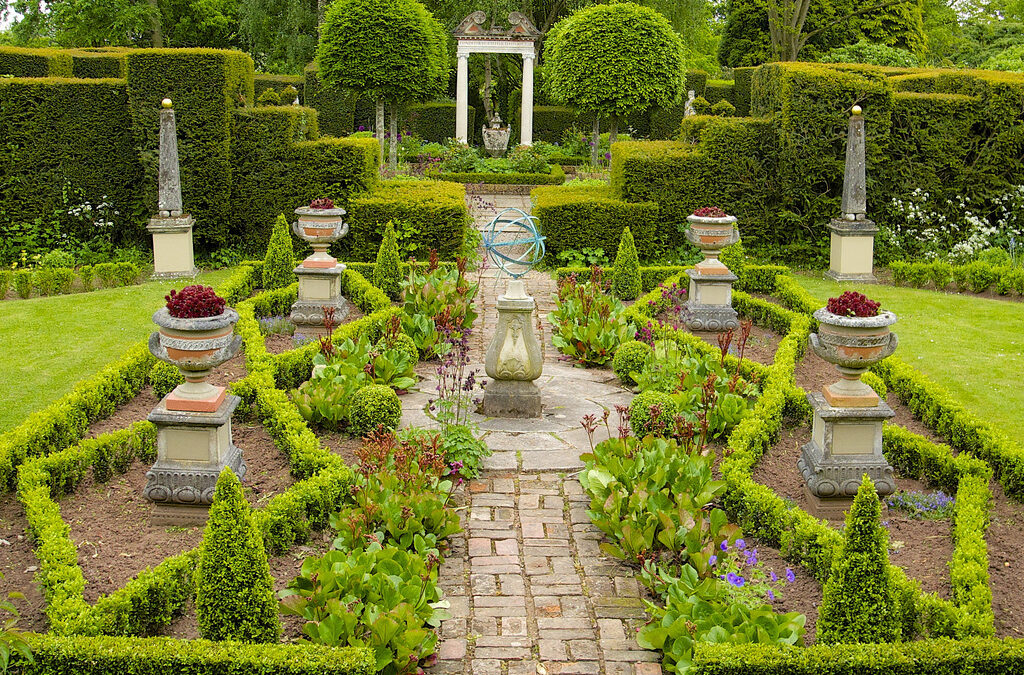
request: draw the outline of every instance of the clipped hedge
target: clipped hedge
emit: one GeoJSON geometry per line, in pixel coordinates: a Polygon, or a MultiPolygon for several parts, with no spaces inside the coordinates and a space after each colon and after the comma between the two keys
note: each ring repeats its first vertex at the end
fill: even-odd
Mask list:
{"type": "Polygon", "coordinates": [[[354,129],[354,118],[357,96],[356,92],[346,91],[338,92],[325,89],[320,81],[318,69],[315,62],[308,65],[304,71],[303,104],[317,110],[320,122],[320,127],[323,134],[339,137],[352,133],[354,129]]]}
{"type": "Polygon", "coordinates": [[[651,203],[628,203],[617,198],[609,187],[602,186],[569,186],[565,187],[538,187],[531,192],[534,203],[532,214],[538,219],[541,232],[546,238],[547,255],[555,258],[564,250],[580,250],[585,247],[600,248],[609,256],[616,250],[624,227],[629,227],[634,237],[639,257],[643,260],[655,257],[660,250],[656,236],[658,205],[651,203]]]}
{"type": "MultiPolygon", "coordinates": [[[[443,143],[455,136],[456,103],[447,101],[434,101],[406,106],[402,126],[407,131],[424,141],[429,142],[443,143]]],[[[467,128],[471,130],[475,129],[475,108],[468,107],[468,123],[467,128]]]]}
{"type": "Polygon", "coordinates": [[[29,48],[5,46],[0,46],[0,75],[8,75],[16,77],[33,78],[58,77],[69,78],[73,76],[73,68],[71,54],[64,50],[48,48],[29,48]]]}
{"type": "Polygon", "coordinates": [[[461,184],[437,181],[411,181],[392,180],[381,182],[369,191],[354,195],[349,199],[347,219],[350,226],[349,234],[331,249],[342,260],[373,261],[380,245],[386,223],[393,220],[402,240],[402,228],[409,228],[410,238],[424,251],[429,247],[435,248],[442,259],[451,259],[465,250],[470,219],[465,202],[465,189],[461,184]]]}
{"type": "MultiPolygon", "coordinates": [[[[254,73],[254,92],[255,100],[258,100],[260,96],[265,90],[272,89],[280,93],[289,86],[293,87],[298,91],[300,103],[305,101],[303,93],[306,79],[302,76],[260,73],[254,73]]],[[[282,101],[282,105],[291,105],[292,101],[282,101]]]]}
{"type": "Polygon", "coordinates": [[[336,648],[313,644],[296,644],[254,645],[236,642],[213,642],[202,640],[178,640],[169,638],[95,637],[66,637],[30,634],[27,638],[35,659],[35,664],[19,664],[19,671],[25,675],[53,675],[59,673],[82,675],[218,675],[225,673],[236,675],[372,675],[375,671],[375,657],[370,649],[348,647],[336,648]]]}
{"type": "MultiPolygon", "coordinates": [[[[641,292],[648,293],[670,278],[678,277],[688,268],[681,266],[643,266],[639,267],[641,283],[641,292]]],[[[588,267],[560,267],[555,270],[556,281],[559,283],[573,275],[582,280],[588,279],[592,269],[588,267]]],[[[604,279],[614,283],[615,277],[615,266],[603,267],[604,279]]]]}

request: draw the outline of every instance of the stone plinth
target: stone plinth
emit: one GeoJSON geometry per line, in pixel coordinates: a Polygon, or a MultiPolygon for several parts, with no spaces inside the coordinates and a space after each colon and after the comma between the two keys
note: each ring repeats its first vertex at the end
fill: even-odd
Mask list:
{"type": "Polygon", "coordinates": [[[833,219],[828,226],[831,234],[830,268],[825,274],[826,278],[841,282],[853,281],[863,283],[876,283],[877,279],[873,274],[873,252],[874,236],[879,230],[874,222],[861,217],[859,220],[833,219]]]}
{"type": "Polygon", "coordinates": [[[543,354],[534,329],[535,300],[526,294],[524,283],[518,279],[509,282],[507,293],[499,297],[496,304],[499,315],[497,327],[485,354],[485,371],[492,381],[486,386],[481,411],[484,415],[494,417],[540,417],[542,410],[540,390],[533,383],[543,372],[543,354]]]}
{"type": "Polygon", "coordinates": [[[188,213],[180,216],[162,216],[151,218],[147,228],[153,237],[154,265],[153,278],[164,279],[171,278],[194,277],[198,271],[195,265],[192,232],[194,221],[188,213]]]}
{"type": "Polygon", "coordinates": [[[885,497],[896,491],[893,469],[882,454],[882,429],[884,421],[896,415],[887,404],[881,401],[874,407],[833,407],[820,392],[808,393],[807,398],[814,411],[811,441],[803,445],[797,465],[805,481],[810,501],[810,512],[817,517],[837,521],[852,503],[864,474],[871,478],[880,496],[885,497]]]}
{"type": "Polygon", "coordinates": [[[157,461],[147,474],[148,481],[143,493],[144,497],[158,505],[153,514],[153,524],[189,524],[205,521],[207,509],[212,502],[217,478],[224,467],[228,466],[242,479],[247,471],[241,450],[232,443],[231,417],[241,398],[229,394],[215,412],[190,412],[169,410],[164,400],[151,412],[148,419],[157,426],[157,461]]]}
{"type": "Polygon", "coordinates": [[[334,320],[338,323],[344,320],[348,310],[348,301],[341,295],[340,286],[341,273],[347,268],[343,264],[337,263],[332,267],[309,267],[302,265],[296,267],[294,271],[298,277],[298,298],[291,308],[290,320],[296,325],[297,332],[307,335],[318,335],[324,332],[324,306],[335,308],[334,320]]]}
{"type": "Polygon", "coordinates": [[[686,270],[690,281],[686,307],[688,315],[685,320],[687,327],[694,331],[722,331],[739,326],[738,316],[731,304],[731,285],[739,278],[715,258],[716,265],[711,265],[705,270],[699,265],[694,270],[686,270]]]}

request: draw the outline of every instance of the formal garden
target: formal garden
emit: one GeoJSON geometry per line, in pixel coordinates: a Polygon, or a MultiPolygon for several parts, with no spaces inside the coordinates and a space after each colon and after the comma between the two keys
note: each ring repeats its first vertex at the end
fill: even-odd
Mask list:
{"type": "Polygon", "coordinates": [[[0,10],[0,583],[0,674],[466,675],[1001,674],[1024,671],[1024,394],[1015,379],[1024,366],[1024,8],[1014,4],[752,2],[468,4],[389,0],[220,4],[68,1],[41,6],[15,1],[0,10]]]}

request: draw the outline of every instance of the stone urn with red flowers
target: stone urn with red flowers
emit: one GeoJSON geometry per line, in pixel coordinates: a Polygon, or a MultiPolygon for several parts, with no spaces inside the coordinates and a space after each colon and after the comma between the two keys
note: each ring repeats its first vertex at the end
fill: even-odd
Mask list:
{"type": "Polygon", "coordinates": [[[235,310],[226,306],[225,300],[217,296],[212,288],[193,284],[178,291],[173,290],[166,297],[166,306],[158,310],[152,317],[160,330],[150,335],[149,346],[151,353],[158,358],[177,367],[186,381],[177,387],[164,400],[167,410],[210,412],[216,411],[225,399],[225,387],[215,387],[206,381],[211,369],[230,359],[240,350],[241,338],[233,333],[233,328],[239,317],[235,310]]]}
{"type": "Polygon", "coordinates": [[[331,244],[346,235],[348,231],[348,224],[343,221],[345,209],[335,207],[334,201],[326,197],[310,201],[309,206],[296,208],[295,212],[299,219],[293,224],[293,232],[299,237],[309,243],[315,252],[303,261],[303,268],[333,268],[338,261],[327,253],[331,244]]]}
{"type": "Polygon", "coordinates": [[[880,304],[857,292],[847,291],[838,297],[829,299],[827,306],[814,312],[813,316],[819,323],[818,332],[810,335],[810,344],[817,355],[836,366],[842,376],[841,380],[824,388],[822,393],[830,404],[837,407],[869,407],[877,405],[879,401],[877,394],[861,380],[861,376],[873,365],[892,354],[898,346],[897,336],[889,328],[898,321],[894,312],[881,310],[880,304]]]}

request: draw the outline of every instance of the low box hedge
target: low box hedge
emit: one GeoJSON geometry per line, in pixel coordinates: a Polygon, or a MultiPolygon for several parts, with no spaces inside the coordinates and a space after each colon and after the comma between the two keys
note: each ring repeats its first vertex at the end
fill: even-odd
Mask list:
{"type": "Polygon", "coordinates": [[[549,173],[502,173],[478,172],[464,173],[440,172],[428,175],[438,180],[460,183],[506,185],[557,185],[565,182],[565,174],[560,164],[551,164],[549,173]]]}

